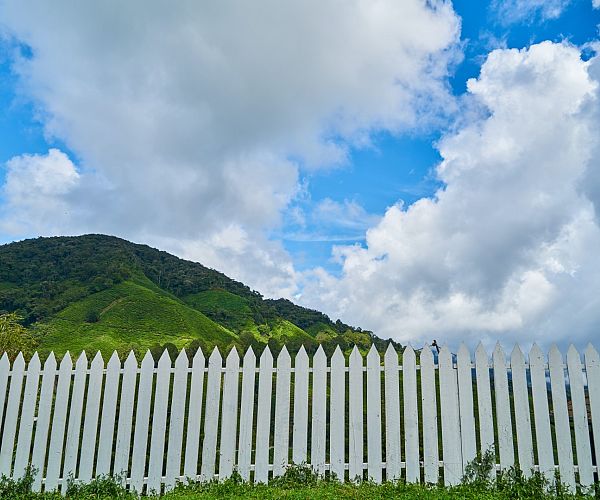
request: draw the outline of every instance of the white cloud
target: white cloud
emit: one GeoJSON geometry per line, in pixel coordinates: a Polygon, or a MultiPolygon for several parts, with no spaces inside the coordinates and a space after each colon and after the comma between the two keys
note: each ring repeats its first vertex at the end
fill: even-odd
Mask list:
{"type": "Polygon", "coordinates": [[[502,337],[508,341],[525,338],[545,342],[568,339],[581,342],[597,335],[600,313],[597,291],[600,287],[600,232],[592,203],[600,203],[599,191],[588,190],[589,185],[600,185],[600,151],[597,131],[600,127],[599,97],[600,63],[597,58],[584,63],[577,48],[568,45],[545,42],[523,50],[496,50],[489,55],[478,79],[469,80],[465,108],[471,110],[465,122],[440,142],[441,163],[436,172],[445,185],[433,199],[421,199],[407,209],[394,205],[367,234],[367,246],[338,246],[336,253],[343,261],[343,275],[339,280],[320,270],[311,275],[301,300],[352,323],[376,330],[378,334],[419,343],[434,338],[452,342],[502,337]]]}
{"type": "Polygon", "coordinates": [[[600,0],[592,0],[592,2],[593,8],[598,9],[600,9],[600,0]]]}
{"type": "Polygon", "coordinates": [[[68,197],[80,182],[80,175],[71,161],[63,152],[51,148],[47,155],[24,155],[15,157],[6,163],[6,177],[1,193],[4,203],[0,205],[0,231],[11,233],[24,230],[40,234],[52,234],[61,231],[70,226],[70,218],[68,197]]]}
{"type": "MultiPolygon", "coordinates": [[[[446,83],[448,67],[458,56],[459,21],[449,2],[394,1],[338,3],[334,1],[302,2],[220,2],[210,5],[189,1],[168,4],[142,1],[88,3],[0,0],[1,30],[30,47],[32,57],[18,57],[14,65],[22,94],[33,101],[49,136],[61,139],[80,159],[81,175],[76,189],[65,200],[72,214],[71,232],[95,231],[112,233],[143,241],[188,241],[203,246],[219,237],[224,227],[236,227],[259,245],[266,241],[263,234],[280,223],[280,214],[298,192],[298,167],[321,168],[344,162],[348,146],[368,144],[371,131],[388,130],[395,133],[411,127],[425,126],[454,108],[446,83]]],[[[267,259],[257,269],[282,255],[265,242],[261,254],[239,254],[239,263],[227,260],[221,270],[234,274],[243,265],[252,268],[256,259],[267,259]]],[[[249,282],[262,290],[262,279],[249,282]]]]}
{"type": "MultiPolygon", "coordinates": [[[[492,5],[494,11],[499,22],[504,25],[519,22],[530,22],[538,18],[543,21],[558,18],[570,4],[572,0],[495,0],[492,5]]],[[[591,0],[595,2],[599,0],[591,0]]]]}

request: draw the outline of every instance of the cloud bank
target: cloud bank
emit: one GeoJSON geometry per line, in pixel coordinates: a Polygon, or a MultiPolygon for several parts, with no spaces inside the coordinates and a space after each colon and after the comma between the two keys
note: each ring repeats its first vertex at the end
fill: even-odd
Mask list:
{"type": "Polygon", "coordinates": [[[392,1],[339,3],[335,1],[266,2],[254,3],[227,1],[209,5],[191,1],[172,3],[106,1],[89,3],[2,0],[0,6],[3,35],[29,49],[15,52],[13,69],[18,76],[21,94],[33,102],[49,137],[63,141],[77,158],[78,180],[67,192],[55,192],[48,205],[64,207],[70,214],[67,227],[46,224],[47,210],[32,191],[15,203],[11,184],[5,185],[4,228],[10,222],[14,237],[59,232],[105,232],[155,244],[219,268],[270,295],[290,294],[295,278],[289,259],[277,242],[268,241],[267,232],[281,223],[281,214],[298,192],[299,171],[331,167],[345,162],[348,148],[368,144],[372,131],[398,131],[427,125],[453,108],[446,80],[449,65],[457,57],[460,22],[448,2],[392,1]]]}
{"type": "Polygon", "coordinates": [[[577,47],[546,42],[521,50],[496,50],[489,55],[478,78],[468,81],[464,120],[438,144],[443,160],[437,169],[438,178],[446,185],[431,199],[422,199],[405,209],[401,204],[390,208],[379,224],[367,231],[366,247],[341,245],[335,251],[343,261],[343,275],[339,280],[318,269],[303,294],[304,300],[360,325],[401,340],[421,342],[435,338],[455,344],[459,339],[474,342],[481,338],[525,339],[546,342],[568,339],[578,341],[594,338],[600,321],[600,232],[597,224],[600,204],[599,94],[600,62],[597,57],[584,63],[577,47]]]}

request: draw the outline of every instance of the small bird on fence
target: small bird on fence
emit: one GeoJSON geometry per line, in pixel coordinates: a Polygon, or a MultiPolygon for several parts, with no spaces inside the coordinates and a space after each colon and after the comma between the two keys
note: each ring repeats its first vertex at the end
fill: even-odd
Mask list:
{"type": "Polygon", "coordinates": [[[440,349],[437,343],[437,341],[435,338],[432,342],[431,346],[435,348],[438,354],[440,351],[440,349]]]}

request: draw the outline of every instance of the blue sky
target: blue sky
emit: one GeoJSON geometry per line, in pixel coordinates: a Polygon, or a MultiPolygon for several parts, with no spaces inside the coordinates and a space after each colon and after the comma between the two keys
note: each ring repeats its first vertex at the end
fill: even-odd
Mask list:
{"type": "Polygon", "coordinates": [[[152,245],[221,270],[269,296],[286,296],[345,320],[401,339],[426,337],[435,329],[439,338],[515,338],[527,331],[530,339],[562,339],[566,319],[580,314],[581,339],[587,339],[600,320],[591,298],[600,284],[591,250],[596,241],[595,211],[600,193],[594,133],[596,125],[595,82],[600,76],[596,55],[600,33],[600,7],[595,0],[412,1],[350,4],[341,10],[330,2],[281,5],[265,1],[259,8],[226,4],[207,12],[193,2],[174,7],[143,3],[79,6],[0,0],[0,242],[44,235],[104,232],[152,245]]]}

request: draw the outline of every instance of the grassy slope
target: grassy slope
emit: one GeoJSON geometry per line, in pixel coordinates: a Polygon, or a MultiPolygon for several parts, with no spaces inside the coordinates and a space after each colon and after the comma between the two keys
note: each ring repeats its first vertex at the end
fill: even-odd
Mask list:
{"type": "Polygon", "coordinates": [[[157,287],[145,277],[136,277],[75,302],[59,313],[48,323],[49,333],[42,337],[40,344],[41,350],[53,350],[59,354],[69,350],[76,352],[84,349],[89,352],[100,350],[107,353],[113,350],[133,347],[144,349],[159,344],[170,342],[180,348],[197,338],[216,343],[227,343],[234,340],[236,336],[223,327],[215,323],[198,311],[188,306],[175,297],[157,287]],[[91,309],[99,312],[100,320],[95,323],[86,323],[86,315],[91,309]]]}

